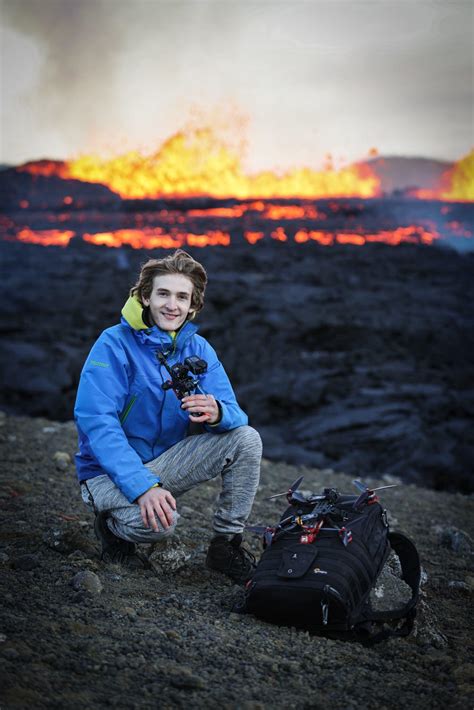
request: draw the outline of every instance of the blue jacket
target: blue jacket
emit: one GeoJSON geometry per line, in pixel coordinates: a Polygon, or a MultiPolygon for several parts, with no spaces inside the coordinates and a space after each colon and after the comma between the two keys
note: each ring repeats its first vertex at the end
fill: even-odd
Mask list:
{"type": "Polygon", "coordinates": [[[180,401],[172,390],[163,391],[162,385],[170,376],[156,358],[157,350],[168,351],[167,362],[172,365],[192,355],[197,355],[208,363],[208,371],[199,378],[202,391],[213,395],[220,404],[223,416],[218,424],[204,427],[209,431],[219,433],[247,424],[247,416],[239,407],[227,375],[214,350],[205,339],[197,334],[197,327],[189,321],[182,326],[174,341],[168,333],[155,326],[150,328],[143,322],[141,306],[136,298],[130,298],[123,309],[121,323],[105,330],[95,343],[87,359],[81,374],[74,413],[79,436],[79,451],[76,457],[77,474],[80,482],[107,473],[131,503],[160,480],[144,465],[184,438],[189,425],[189,416],[180,406],[180,401]]]}

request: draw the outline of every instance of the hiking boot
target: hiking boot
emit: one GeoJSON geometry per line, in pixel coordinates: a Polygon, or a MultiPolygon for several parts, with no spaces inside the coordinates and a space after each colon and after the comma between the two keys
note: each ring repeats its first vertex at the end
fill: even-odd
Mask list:
{"type": "Polygon", "coordinates": [[[150,566],[146,558],[138,552],[135,544],[117,537],[112,532],[107,525],[108,511],[104,511],[96,514],[94,525],[94,529],[96,536],[102,545],[101,558],[104,562],[120,564],[131,569],[143,569],[150,566]]]}
{"type": "Polygon", "coordinates": [[[250,551],[241,546],[242,540],[242,534],[237,534],[230,538],[224,535],[218,535],[213,538],[208,549],[206,560],[206,565],[213,570],[219,571],[226,575],[239,584],[244,584],[249,578],[256,567],[255,558],[250,551]]]}

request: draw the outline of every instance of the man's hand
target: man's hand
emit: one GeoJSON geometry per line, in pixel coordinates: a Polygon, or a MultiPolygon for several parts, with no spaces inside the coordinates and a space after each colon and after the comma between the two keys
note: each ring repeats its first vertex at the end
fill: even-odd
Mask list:
{"type": "Polygon", "coordinates": [[[187,411],[194,422],[199,422],[213,424],[217,423],[220,419],[221,415],[218,403],[211,393],[206,395],[200,394],[193,394],[182,399],[181,407],[187,411]],[[198,412],[201,416],[195,416],[198,412]]]}
{"type": "Polygon", "coordinates": [[[161,523],[163,529],[169,528],[173,521],[173,513],[176,509],[176,503],[174,498],[170,492],[163,488],[159,487],[153,487],[137,498],[137,502],[140,508],[141,516],[144,524],[146,528],[152,527],[154,531],[160,531],[156,519],[156,515],[161,523]]]}

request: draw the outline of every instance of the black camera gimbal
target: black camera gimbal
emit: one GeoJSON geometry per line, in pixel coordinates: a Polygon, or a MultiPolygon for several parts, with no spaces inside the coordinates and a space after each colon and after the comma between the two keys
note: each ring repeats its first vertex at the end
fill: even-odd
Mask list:
{"type": "MultiPolygon", "coordinates": [[[[194,355],[186,358],[183,363],[178,362],[170,367],[163,352],[157,351],[156,356],[160,363],[165,367],[171,378],[162,384],[162,389],[166,391],[172,388],[179,400],[194,393],[196,391],[205,394],[199,385],[199,381],[196,376],[204,374],[207,370],[207,362],[194,355]]],[[[201,416],[201,413],[193,412],[192,416],[201,416]]]]}

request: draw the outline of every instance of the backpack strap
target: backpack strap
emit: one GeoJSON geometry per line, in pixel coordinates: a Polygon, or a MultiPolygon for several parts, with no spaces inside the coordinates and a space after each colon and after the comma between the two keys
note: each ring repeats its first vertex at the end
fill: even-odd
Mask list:
{"type": "MultiPolygon", "coordinates": [[[[378,633],[366,636],[362,641],[370,645],[394,636],[406,636],[411,632],[416,614],[416,604],[418,600],[421,575],[420,561],[417,549],[411,540],[401,533],[389,532],[388,537],[391,546],[399,558],[402,570],[402,578],[411,588],[412,594],[411,599],[400,607],[382,611],[375,611],[371,610],[364,616],[365,622],[387,622],[405,619],[404,623],[398,630],[390,629],[383,630],[378,633]]],[[[363,624],[361,630],[365,629],[363,624]]]]}
{"type": "Polygon", "coordinates": [[[416,604],[418,600],[421,575],[421,570],[419,556],[416,548],[410,539],[401,533],[390,532],[388,536],[390,544],[400,560],[402,571],[402,579],[408,584],[412,591],[411,599],[399,608],[377,612],[373,610],[370,614],[370,620],[379,622],[401,619],[406,617],[416,604]]]}

